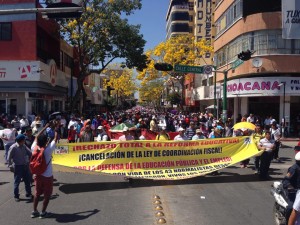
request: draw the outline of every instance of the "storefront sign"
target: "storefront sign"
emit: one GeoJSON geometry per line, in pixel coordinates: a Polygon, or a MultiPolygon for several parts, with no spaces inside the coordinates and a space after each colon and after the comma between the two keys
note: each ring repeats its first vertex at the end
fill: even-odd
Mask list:
{"type": "Polygon", "coordinates": [[[57,68],[56,64],[54,60],[50,60],[48,64],[38,61],[0,61],[0,81],[40,81],[48,83],[52,85],[52,86],[56,86],[67,87],[68,83],[66,78],[66,74],[59,70],[57,68]]]}
{"type": "Polygon", "coordinates": [[[260,77],[262,78],[253,78],[235,79],[227,82],[227,96],[233,97],[238,95],[249,96],[260,95],[264,96],[273,95],[283,95],[283,86],[281,83],[285,82],[285,90],[286,94],[291,95],[299,95],[300,85],[300,79],[294,78],[288,78],[268,77],[264,77],[266,78],[260,77]]]}

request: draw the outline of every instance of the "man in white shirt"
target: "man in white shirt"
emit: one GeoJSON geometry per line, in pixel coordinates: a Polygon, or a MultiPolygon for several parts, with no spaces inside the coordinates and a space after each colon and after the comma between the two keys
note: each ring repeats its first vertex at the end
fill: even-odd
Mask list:
{"type": "Polygon", "coordinates": [[[134,140],[134,137],[130,134],[129,129],[128,127],[124,127],[123,130],[123,135],[119,137],[119,139],[117,140],[122,141],[127,141],[134,140]]]}
{"type": "Polygon", "coordinates": [[[22,116],[21,120],[20,118],[20,123],[21,133],[24,133],[27,127],[29,127],[29,122],[26,118],[25,116],[22,116]]]}
{"type": "Polygon", "coordinates": [[[97,131],[98,129],[98,135],[96,141],[97,139],[97,142],[105,141],[109,141],[109,138],[107,134],[104,130],[104,127],[102,126],[98,126],[97,131]]]}
{"type": "Polygon", "coordinates": [[[182,141],[189,140],[187,136],[185,134],[185,129],[181,127],[178,129],[179,134],[178,135],[174,137],[174,141],[182,141]]]}
{"type": "Polygon", "coordinates": [[[261,139],[258,144],[258,149],[262,150],[264,151],[261,156],[260,161],[261,159],[260,167],[259,176],[261,180],[267,180],[270,178],[268,173],[270,165],[273,155],[273,151],[275,147],[275,142],[272,138],[271,140],[271,135],[270,131],[266,131],[265,134],[265,138],[261,139]]]}
{"type": "Polygon", "coordinates": [[[16,132],[17,132],[15,128],[13,128],[11,123],[9,122],[7,122],[7,128],[5,128],[2,132],[1,138],[3,142],[5,150],[5,164],[8,164],[8,152],[10,147],[15,141],[16,136],[16,132]]]}
{"type": "Polygon", "coordinates": [[[251,112],[248,118],[247,116],[247,122],[254,123],[255,121],[254,120],[254,116],[251,112]]]}

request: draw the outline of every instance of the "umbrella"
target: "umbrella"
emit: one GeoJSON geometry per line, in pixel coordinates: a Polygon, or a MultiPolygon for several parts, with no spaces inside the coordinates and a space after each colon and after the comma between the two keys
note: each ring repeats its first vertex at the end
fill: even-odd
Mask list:
{"type": "Polygon", "coordinates": [[[55,112],[49,115],[49,119],[51,120],[56,118],[56,116],[58,116],[62,114],[61,112],[55,112]]]}
{"type": "Polygon", "coordinates": [[[122,124],[119,124],[115,126],[110,129],[111,132],[118,132],[123,131],[124,127],[126,127],[130,128],[134,127],[134,124],[124,123],[120,123],[122,124]]]}
{"type": "Polygon", "coordinates": [[[240,129],[244,129],[242,128],[246,129],[255,130],[255,126],[256,127],[253,123],[247,122],[238,122],[240,123],[236,123],[233,127],[235,130],[240,129]]]}

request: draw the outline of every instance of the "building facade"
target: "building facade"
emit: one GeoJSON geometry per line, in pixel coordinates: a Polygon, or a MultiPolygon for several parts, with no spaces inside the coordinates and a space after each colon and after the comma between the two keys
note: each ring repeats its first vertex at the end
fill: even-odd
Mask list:
{"type": "MultiPolygon", "coordinates": [[[[229,70],[228,75],[227,89],[228,105],[228,116],[232,116],[236,119],[240,113],[242,115],[252,113],[258,115],[264,118],[271,115],[280,124],[285,117],[286,126],[291,133],[295,133],[298,128],[299,131],[297,117],[300,112],[300,94],[299,90],[300,76],[300,64],[298,64],[300,51],[300,39],[282,39],[282,22],[281,1],[278,0],[272,1],[272,8],[267,0],[227,0],[225,1],[217,1],[216,9],[214,14],[216,33],[214,44],[215,58],[215,64],[218,71],[229,70]],[[237,64],[237,55],[241,52],[249,49],[254,53],[251,59],[237,64]]],[[[217,73],[217,81],[222,90],[224,77],[223,73],[217,73]]],[[[213,87],[210,87],[209,99],[213,97],[213,87]]],[[[220,91],[222,99],[223,91],[220,91]]]]}
{"type": "MultiPolygon", "coordinates": [[[[199,40],[204,39],[212,45],[215,37],[215,30],[213,24],[213,14],[215,6],[215,2],[211,0],[170,0],[169,6],[166,18],[166,29],[167,33],[166,37],[167,39],[177,35],[192,34],[199,40]]],[[[205,99],[206,93],[203,96],[203,92],[209,93],[209,86],[213,81],[213,77],[211,73],[209,74],[188,74],[182,83],[184,102],[184,109],[191,111],[195,111],[199,110],[201,100],[205,99]]],[[[213,65],[213,53],[208,52],[204,55],[199,57],[195,63],[195,65],[203,66],[205,65],[213,65]]]]}
{"type": "MultiPolygon", "coordinates": [[[[45,20],[39,14],[33,13],[25,14],[9,14],[0,16],[0,47],[1,51],[0,56],[0,113],[6,113],[10,115],[15,115],[19,114],[26,115],[34,113],[48,114],[49,111],[60,111],[64,110],[68,92],[68,84],[72,73],[73,59],[73,49],[60,39],[58,30],[58,26],[53,20],[45,20]]],[[[30,9],[40,7],[36,0],[19,0],[15,1],[3,0],[0,6],[0,10],[11,9],[30,9]]]]}

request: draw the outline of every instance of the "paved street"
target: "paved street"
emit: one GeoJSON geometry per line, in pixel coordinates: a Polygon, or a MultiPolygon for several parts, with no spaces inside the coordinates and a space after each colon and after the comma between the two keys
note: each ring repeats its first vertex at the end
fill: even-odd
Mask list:
{"type": "MultiPolygon", "coordinates": [[[[273,181],[259,181],[251,168],[240,169],[238,165],[222,170],[220,176],[210,176],[178,181],[165,181],[135,180],[132,185],[121,177],[106,176],[95,174],[86,174],[72,173],[66,169],[56,167],[54,174],[56,179],[53,196],[50,202],[48,209],[52,214],[51,218],[43,219],[31,219],[32,203],[28,203],[25,199],[24,184],[21,182],[21,202],[15,203],[13,196],[13,174],[3,165],[3,150],[1,150],[0,174],[0,224],[10,225],[23,224],[49,224],[70,223],[74,224],[133,225],[148,225],[157,224],[154,195],[159,196],[167,224],[182,225],[211,225],[222,224],[226,225],[249,224],[273,225],[272,210],[274,202],[270,193],[270,187],[273,181]],[[66,172],[58,172],[62,169],[66,172]]],[[[297,142],[286,142],[279,152],[283,163],[271,163],[271,175],[274,180],[280,179],[293,162],[294,148],[297,142]]],[[[249,165],[253,167],[253,159],[249,165]]]]}

